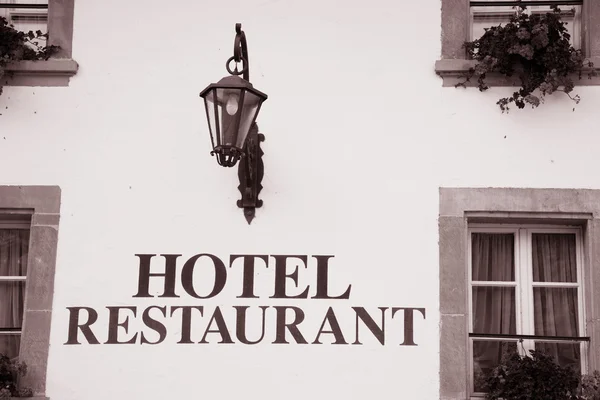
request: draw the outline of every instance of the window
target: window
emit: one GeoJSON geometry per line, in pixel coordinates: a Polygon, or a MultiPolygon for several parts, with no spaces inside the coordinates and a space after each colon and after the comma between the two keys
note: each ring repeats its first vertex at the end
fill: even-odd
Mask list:
{"type": "Polygon", "coordinates": [[[30,215],[24,214],[26,222],[7,218],[22,215],[18,214],[14,215],[8,214],[5,221],[0,222],[0,353],[11,358],[18,358],[23,321],[26,279],[27,275],[27,261],[29,242],[30,215]]]}
{"type": "Polygon", "coordinates": [[[17,356],[28,365],[28,374],[20,380],[22,384],[32,388],[36,396],[44,396],[46,388],[46,379],[55,270],[61,193],[57,186],[0,186],[0,352],[6,352],[12,357],[17,356]]]}
{"type": "MultiPolygon", "coordinates": [[[[442,50],[441,59],[436,62],[436,73],[442,77],[444,86],[454,86],[475,62],[467,59],[462,43],[480,37],[483,32],[484,28],[506,22],[519,8],[515,6],[517,2],[509,0],[442,0],[442,50]]],[[[588,58],[596,65],[600,65],[600,25],[594,22],[600,19],[600,2],[593,0],[567,0],[557,1],[535,0],[524,0],[523,3],[529,3],[525,12],[534,13],[542,13],[550,10],[550,4],[558,4],[561,9],[571,35],[571,41],[575,48],[581,48],[588,58]]],[[[488,80],[492,84],[506,84],[502,78],[495,80],[491,75],[488,80]]],[[[581,85],[589,84],[590,80],[582,80],[577,83],[581,85]]]]}
{"type": "Polygon", "coordinates": [[[494,366],[505,352],[535,349],[551,353],[560,364],[573,366],[584,372],[600,369],[600,353],[592,350],[600,345],[600,292],[594,289],[600,284],[600,190],[574,189],[468,188],[441,188],[440,194],[439,234],[440,290],[440,398],[446,400],[462,400],[481,398],[481,377],[494,366]]]}
{"type": "MultiPolygon", "coordinates": [[[[509,22],[511,16],[521,13],[532,14],[544,14],[552,11],[551,7],[547,4],[537,5],[530,5],[524,10],[517,6],[511,5],[499,5],[501,2],[490,0],[483,0],[485,1],[471,2],[470,7],[470,25],[468,42],[481,37],[484,33],[486,28],[504,24],[509,22]]],[[[571,45],[577,49],[581,49],[581,32],[582,4],[583,0],[579,0],[573,4],[565,4],[561,6],[561,18],[567,25],[567,30],[571,37],[570,40],[571,45]]],[[[539,0],[533,0],[539,3],[539,0]]]]}
{"type": "Polygon", "coordinates": [[[504,225],[472,225],[469,229],[468,241],[469,263],[469,340],[471,393],[483,394],[485,378],[508,352],[527,353],[531,350],[541,350],[552,356],[561,366],[569,366],[578,371],[585,370],[585,339],[581,333],[585,331],[583,313],[581,233],[580,228],[517,227],[508,227],[504,225]]]}
{"type": "Polygon", "coordinates": [[[30,30],[34,31],[39,30],[49,33],[49,44],[60,46],[59,52],[49,60],[36,62],[26,61],[16,63],[6,68],[12,74],[7,74],[7,84],[15,86],[68,86],[69,78],[77,72],[78,65],[72,58],[72,47],[74,4],[74,0],[0,0],[0,15],[6,18],[18,29],[26,32],[30,30]]]}
{"type": "Polygon", "coordinates": [[[3,8],[0,8],[0,16],[5,17],[9,24],[13,25],[18,30],[24,32],[33,31],[31,32],[41,31],[45,34],[48,30],[47,26],[48,18],[48,0],[28,0],[26,4],[21,0],[12,0],[2,3],[3,8]]]}

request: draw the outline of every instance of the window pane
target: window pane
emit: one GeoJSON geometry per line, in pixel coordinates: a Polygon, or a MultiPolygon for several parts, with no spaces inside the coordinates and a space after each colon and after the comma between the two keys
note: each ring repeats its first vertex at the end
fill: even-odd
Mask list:
{"type": "Polygon", "coordinates": [[[25,287],[25,282],[5,282],[0,281],[0,328],[20,328],[22,325],[24,305],[25,287]]]}
{"type": "Polygon", "coordinates": [[[500,362],[505,358],[517,352],[517,342],[513,341],[478,340],[473,340],[473,379],[475,392],[487,392],[485,382],[487,377],[500,362]]]}
{"type": "Polygon", "coordinates": [[[29,243],[29,230],[19,229],[0,229],[0,276],[26,276],[27,272],[27,258],[29,243]]]}
{"type": "Polygon", "coordinates": [[[471,7],[471,40],[479,39],[484,34],[486,29],[494,26],[503,25],[509,22],[511,16],[515,14],[515,10],[511,7],[501,6],[491,6],[487,7],[471,7]]]}
{"type": "Polygon", "coordinates": [[[563,367],[570,367],[579,373],[581,369],[581,345],[578,343],[561,343],[535,342],[535,349],[553,357],[556,363],[557,363],[563,367]]]}
{"type": "Polygon", "coordinates": [[[19,355],[20,339],[20,334],[0,334],[0,354],[3,354],[10,358],[14,358],[19,355]]]}
{"type": "Polygon", "coordinates": [[[473,287],[473,296],[472,300],[473,308],[473,333],[510,334],[516,334],[515,292],[515,288],[491,287],[473,287]]]}
{"type": "Polygon", "coordinates": [[[535,282],[577,282],[576,245],[576,241],[575,234],[558,234],[534,233],[532,236],[532,250],[533,278],[535,282]]]}
{"type": "Polygon", "coordinates": [[[472,233],[471,237],[472,257],[472,281],[515,281],[514,253],[514,234],[483,233],[472,233]]]}
{"type": "Polygon", "coordinates": [[[560,336],[570,336],[574,337],[579,336],[578,323],[578,311],[577,288],[552,288],[534,287],[534,311],[535,335],[560,336]]]}
{"type": "MultiPolygon", "coordinates": [[[[470,8],[471,14],[471,40],[478,39],[485,33],[485,29],[494,26],[503,25],[509,22],[512,15],[515,15],[520,8],[512,6],[476,6],[470,8]]],[[[566,24],[567,30],[571,37],[570,44],[577,49],[581,48],[581,33],[582,9],[580,5],[564,5],[559,7],[561,10],[561,18],[566,24]]],[[[550,6],[541,5],[539,6],[527,6],[525,13],[534,14],[544,14],[552,11],[550,6]]],[[[495,1],[493,0],[482,0],[485,1],[495,1]]]]}

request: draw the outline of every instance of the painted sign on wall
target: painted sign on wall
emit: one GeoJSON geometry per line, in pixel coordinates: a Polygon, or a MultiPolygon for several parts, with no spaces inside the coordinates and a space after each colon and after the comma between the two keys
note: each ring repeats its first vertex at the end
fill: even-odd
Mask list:
{"type": "MultiPolygon", "coordinates": [[[[377,307],[377,311],[358,306],[344,306],[343,302],[351,299],[352,283],[339,292],[333,294],[330,288],[330,262],[334,255],[313,255],[311,259],[315,264],[314,276],[309,277],[313,283],[299,288],[299,275],[308,273],[309,255],[272,255],[238,254],[229,256],[229,268],[241,274],[238,299],[285,299],[295,303],[282,305],[241,305],[223,306],[154,304],[147,306],[125,305],[107,306],[101,311],[91,307],[80,306],[68,307],[69,322],[66,345],[101,344],[99,337],[106,337],[102,344],[161,344],[170,336],[174,336],[177,344],[240,344],[253,345],[264,342],[275,344],[313,344],[362,345],[361,335],[371,335],[381,346],[389,343],[386,327],[395,323],[403,324],[402,334],[392,340],[402,346],[416,346],[414,331],[415,320],[423,320],[426,316],[426,308],[390,306],[377,307]],[[268,268],[273,266],[274,272],[270,293],[260,293],[255,284],[257,268],[268,268]],[[302,305],[315,300],[327,300],[321,314],[311,317],[321,321],[318,329],[303,327],[308,312],[315,312],[314,308],[307,309],[302,305]],[[340,313],[353,316],[353,329],[342,328],[338,317],[340,313]],[[192,328],[202,320],[205,324],[201,334],[194,336],[192,328]],[[260,334],[249,337],[249,326],[260,325],[260,334]],[[134,322],[142,328],[135,332],[130,327],[134,322]],[[171,327],[177,327],[175,335],[168,335],[171,327]],[[250,318],[249,313],[254,313],[259,318],[250,318]],[[232,316],[229,321],[226,315],[232,316]]],[[[183,296],[198,300],[218,299],[228,283],[228,269],[222,259],[212,254],[205,253],[192,256],[184,263],[178,275],[178,264],[181,254],[137,254],[139,265],[137,289],[132,299],[179,299],[183,296]],[[195,286],[195,271],[201,268],[210,268],[212,278],[206,293],[195,286]],[[160,289],[158,294],[150,293],[151,279],[160,289]],[[158,264],[163,266],[160,273],[155,271],[158,264]]]]}

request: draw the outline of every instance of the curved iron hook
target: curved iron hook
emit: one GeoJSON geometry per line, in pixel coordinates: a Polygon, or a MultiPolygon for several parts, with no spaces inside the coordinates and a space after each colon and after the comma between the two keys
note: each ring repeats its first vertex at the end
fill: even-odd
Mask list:
{"type": "Polygon", "coordinates": [[[236,36],[234,42],[234,54],[232,58],[236,63],[243,62],[243,69],[238,73],[232,73],[229,67],[230,58],[227,63],[227,68],[230,73],[236,75],[243,74],[243,79],[249,81],[249,60],[248,53],[246,36],[242,28],[241,23],[236,23],[235,30],[236,28],[236,36]]]}

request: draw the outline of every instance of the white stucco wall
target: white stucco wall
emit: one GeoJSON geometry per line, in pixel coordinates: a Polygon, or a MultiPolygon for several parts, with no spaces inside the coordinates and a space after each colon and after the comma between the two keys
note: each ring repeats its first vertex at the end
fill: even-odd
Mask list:
{"type": "MultiPolygon", "coordinates": [[[[555,95],[539,108],[501,114],[495,102],[513,89],[500,87],[481,94],[475,89],[444,88],[432,68],[440,53],[440,2],[300,0],[152,1],[76,1],[73,55],[81,67],[68,88],[6,88],[0,102],[0,185],[58,185],[63,189],[47,392],[52,400],[201,398],[298,399],[438,399],[438,190],[439,186],[600,188],[598,148],[600,89],[593,87],[576,88],[583,99],[573,112],[568,98],[555,95]],[[152,304],[222,306],[233,335],[235,331],[232,305],[294,305],[306,311],[307,325],[319,327],[328,305],[333,306],[350,342],[354,339],[354,316],[350,306],[367,307],[377,317],[377,307],[424,307],[427,319],[415,318],[414,333],[417,346],[402,346],[402,318],[389,319],[385,347],[366,335],[365,345],[272,345],[274,316],[264,342],[256,346],[207,344],[178,345],[179,322],[168,325],[169,339],[158,345],[66,345],[69,313],[65,307],[88,306],[100,311],[99,322],[93,327],[101,342],[106,341],[107,306],[136,306],[141,309],[152,304]],[[225,291],[212,300],[195,300],[181,292],[181,299],[134,299],[138,280],[138,253],[176,253],[184,260],[198,253],[212,253],[228,263],[230,254],[308,254],[310,268],[301,272],[300,287],[314,282],[314,255],[336,255],[331,264],[331,284],[334,295],[352,283],[350,300],[271,300],[273,268],[257,267],[257,300],[235,299],[240,290],[240,269],[231,268],[225,291]],[[223,64],[232,54],[235,22],[241,22],[248,38],[253,85],[269,95],[258,119],[260,131],[266,135],[263,205],[250,227],[235,204],[238,197],[236,171],[220,168],[209,154],[210,141],[199,91],[227,74],[223,64]]],[[[206,326],[209,311],[197,326],[206,326]]],[[[130,322],[133,333],[140,323],[130,322]]]]}

